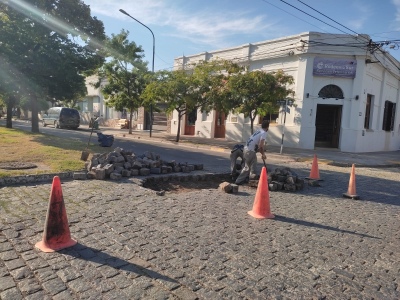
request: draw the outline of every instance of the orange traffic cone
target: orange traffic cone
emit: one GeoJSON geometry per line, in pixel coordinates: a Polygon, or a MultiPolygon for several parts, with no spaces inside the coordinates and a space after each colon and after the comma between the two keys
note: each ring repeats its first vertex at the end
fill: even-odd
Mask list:
{"type": "Polygon", "coordinates": [[[352,168],[350,177],[348,189],[347,193],[345,193],[344,192],[343,197],[354,199],[356,200],[361,198],[356,194],[356,185],[355,168],[355,164],[352,164],[352,168]]]}
{"type": "Polygon", "coordinates": [[[45,223],[42,241],[35,244],[35,247],[45,252],[54,252],[66,248],[70,247],[76,244],[78,242],[71,238],[67,216],[63,198],[60,179],[57,175],[53,179],[48,210],[45,223]]]}
{"type": "Polygon", "coordinates": [[[309,177],[306,177],[306,179],[315,180],[320,180],[321,182],[318,166],[317,156],[315,153],[314,156],[312,166],[309,177]]]}
{"type": "Polygon", "coordinates": [[[271,215],[269,198],[268,179],[267,174],[266,167],[263,167],[261,173],[261,174],[258,185],[254,202],[252,211],[248,211],[248,215],[249,214],[255,218],[261,219],[268,218],[272,218],[276,217],[272,214],[271,215]]]}

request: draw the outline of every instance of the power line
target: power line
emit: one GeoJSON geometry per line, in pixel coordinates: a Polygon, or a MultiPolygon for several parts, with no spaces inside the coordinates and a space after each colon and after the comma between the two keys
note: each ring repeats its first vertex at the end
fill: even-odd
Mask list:
{"type": "MultiPolygon", "coordinates": [[[[329,24],[318,18],[291,4],[283,0],[279,0],[289,6],[327,25],[338,30],[343,33],[347,35],[353,39],[357,39],[357,37],[364,40],[368,43],[366,50],[370,52],[371,54],[376,51],[385,52],[381,47],[386,45],[392,44],[391,47],[392,49],[396,49],[400,48],[399,44],[400,41],[396,40],[385,41],[373,42],[372,39],[369,39],[364,36],[359,34],[351,29],[342,24],[338,22],[309,5],[300,0],[298,1],[309,8],[325,17],[337,24],[345,28],[356,35],[356,37],[334,26],[329,24]]],[[[272,4],[265,0],[263,1],[280,9],[279,7],[272,4]]],[[[286,13],[290,14],[290,13],[282,9],[286,13]]],[[[343,40],[342,36],[337,38],[339,38],[343,40]]]]}
{"type": "MultiPolygon", "coordinates": [[[[286,2],[287,1],[279,0],[282,2],[292,7],[309,16],[333,28],[334,28],[347,35],[354,39],[356,39],[357,38],[346,32],[334,26],[329,24],[314,16],[302,10],[297,7],[286,2]]],[[[322,15],[330,20],[331,20],[336,23],[354,33],[370,43],[373,41],[368,39],[360,35],[356,32],[343,25],[329,17],[317,10],[310,6],[299,0],[298,0],[299,2],[322,15]]],[[[343,38],[339,37],[339,38],[343,40],[343,38]]]]}
{"type": "Polygon", "coordinates": [[[318,13],[322,15],[335,23],[339,25],[356,34],[356,35],[360,35],[358,33],[345,26],[329,17],[326,15],[317,10],[300,0],[298,0],[299,2],[313,10],[318,13]]]}
{"type": "MultiPolygon", "coordinates": [[[[321,30],[322,32],[329,33],[329,32],[301,18],[275,5],[266,0],[260,0],[284,12],[306,23],[321,30]]],[[[350,35],[346,32],[342,31],[344,33],[354,39],[358,39],[357,38],[350,35]]],[[[337,37],[335,38],[340,39],[344,41],[343,37],[337,37]]],[[[368,41],[369,43],[369,40],[364,37],[361,37],[364,39],[368,41]]],[[[334,27],[332,26],[328,24],[329,26],[334,27]]],[[[306,14],[310,16],[310,15],[306,13],[306,14]]],[[[319,19],[316,18],[318,21],[319,19]]],[[[341,30],[339,29],[338,29],[339,31],[341,30]]],[[[312,17],[314,18],[316,17],[312,17]]],[[[325,24],[327,24],[326,22],[325,24]]],[[[336,28],[335,26],[334,28],[336,28]]]]}
{"type": "Polygon", "coordinates": [[[362,47],[368,47],[368,44],[363,45],[363,44],[360,43],[356,44],[349,44],[351,43],[345,44],[334,44],[321,42],[310,40],[301,40],[302,42],[310,44],[319,45],[329,46],[346,47],[351,47],[365,49],[362,47]]]}
{"type": "Polygon", "coordinates": [[[322,20],[306,12],[291,4],[290,4],[283,0],[279,0],[282,2],[303,13],[323,23],[327,25],[336,29],[345,34],[349,34],[348,33],[322,20]]]}
{"type": "Polygon", "coordinates": [[[324,30],[323,29],[307,21],[291,13],[275,5],[266,0],[261,0],[264,2],[290,15],[308,24],[321,30],[321,31],[328,32],[324,30]]]}

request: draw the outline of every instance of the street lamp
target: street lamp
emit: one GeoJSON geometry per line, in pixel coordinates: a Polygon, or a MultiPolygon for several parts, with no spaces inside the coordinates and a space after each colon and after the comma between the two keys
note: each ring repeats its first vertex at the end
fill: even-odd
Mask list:
{"type": "MultiPolygon", "coordinates": [[[[154,73],[154,68],[155,50],[155,37],[153,31],[147,26],[132,16],[122,9],[119,9],[120,12],[126,15],[142,25],[150,31],[152,35],[153,39],[153,47],[152,66],[152,73],[154,73]]],[[[152,132],[153,114],[153,106],[154,105],[150,104],[150,137],[152,136],[152,132]]]]}

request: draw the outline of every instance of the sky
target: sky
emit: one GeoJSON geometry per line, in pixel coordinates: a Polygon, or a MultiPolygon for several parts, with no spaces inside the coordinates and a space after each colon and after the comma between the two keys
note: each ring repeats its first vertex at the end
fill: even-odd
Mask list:
{"type": "Polygon", "coordinates": [[[133,41],[138,45],[142,46],[149,69],[151,70],[153,51],[153,38],[149,28],[153,32],[155,39],[155,71],[163,69],[172,70],[174,58],[185,56],[283,37],[310,31],[329,33],[369,34],[373,41],[399,40],[398,44],[392,44],[394,48],[384,47],[400,62],[400,0],[200,0],[83,0],[84,3],[90,6],[92,15],[103,21],[107,36],[120,33],[122,29],[129,31],[129,41],[133,41]],[[120,12],[120,8],[148,27],[144,26],[120,12]]]}

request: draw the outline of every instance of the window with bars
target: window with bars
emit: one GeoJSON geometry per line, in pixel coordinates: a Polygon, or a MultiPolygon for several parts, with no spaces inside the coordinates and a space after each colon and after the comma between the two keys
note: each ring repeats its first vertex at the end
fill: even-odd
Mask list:
{"type": "Polygon", "coordinates": [[[230,118],[229,118],[231,123],[238,123],[238,115],[234,114],[230,114],[230,118]]]}
{"type": "Polygon", "coordinates": [[[192,110],[192,112],[191,110],[187,116],[187,119],[186,120],[187,124],[185,125],[195,125],[195,123],[197,119],[197,110],[192,110]]]}
{"type": "Polygon", "coordinates": [[[323,98],[329,98],[344,99],[343,92],[340,87],[339,87],[336,85],[326,85],[319,91],[318,96],[318,97],[323,98]]]}
{"type": "Polygon", "coordinates": [[[373,95],[367,94],[366,105],[364,123],[364,128],[367,129],[371,129],[371,123],[372,117],[371,119],[372,113],[373,95]]]}
{"type": "Polygon", "coordinates": [[[382,128],[384,131],[393,131],[394,129],[394,122],[395,118],[396,104],[391,102],[387,100],[385,103],[383,119],[383,123],[382,128]]]}

